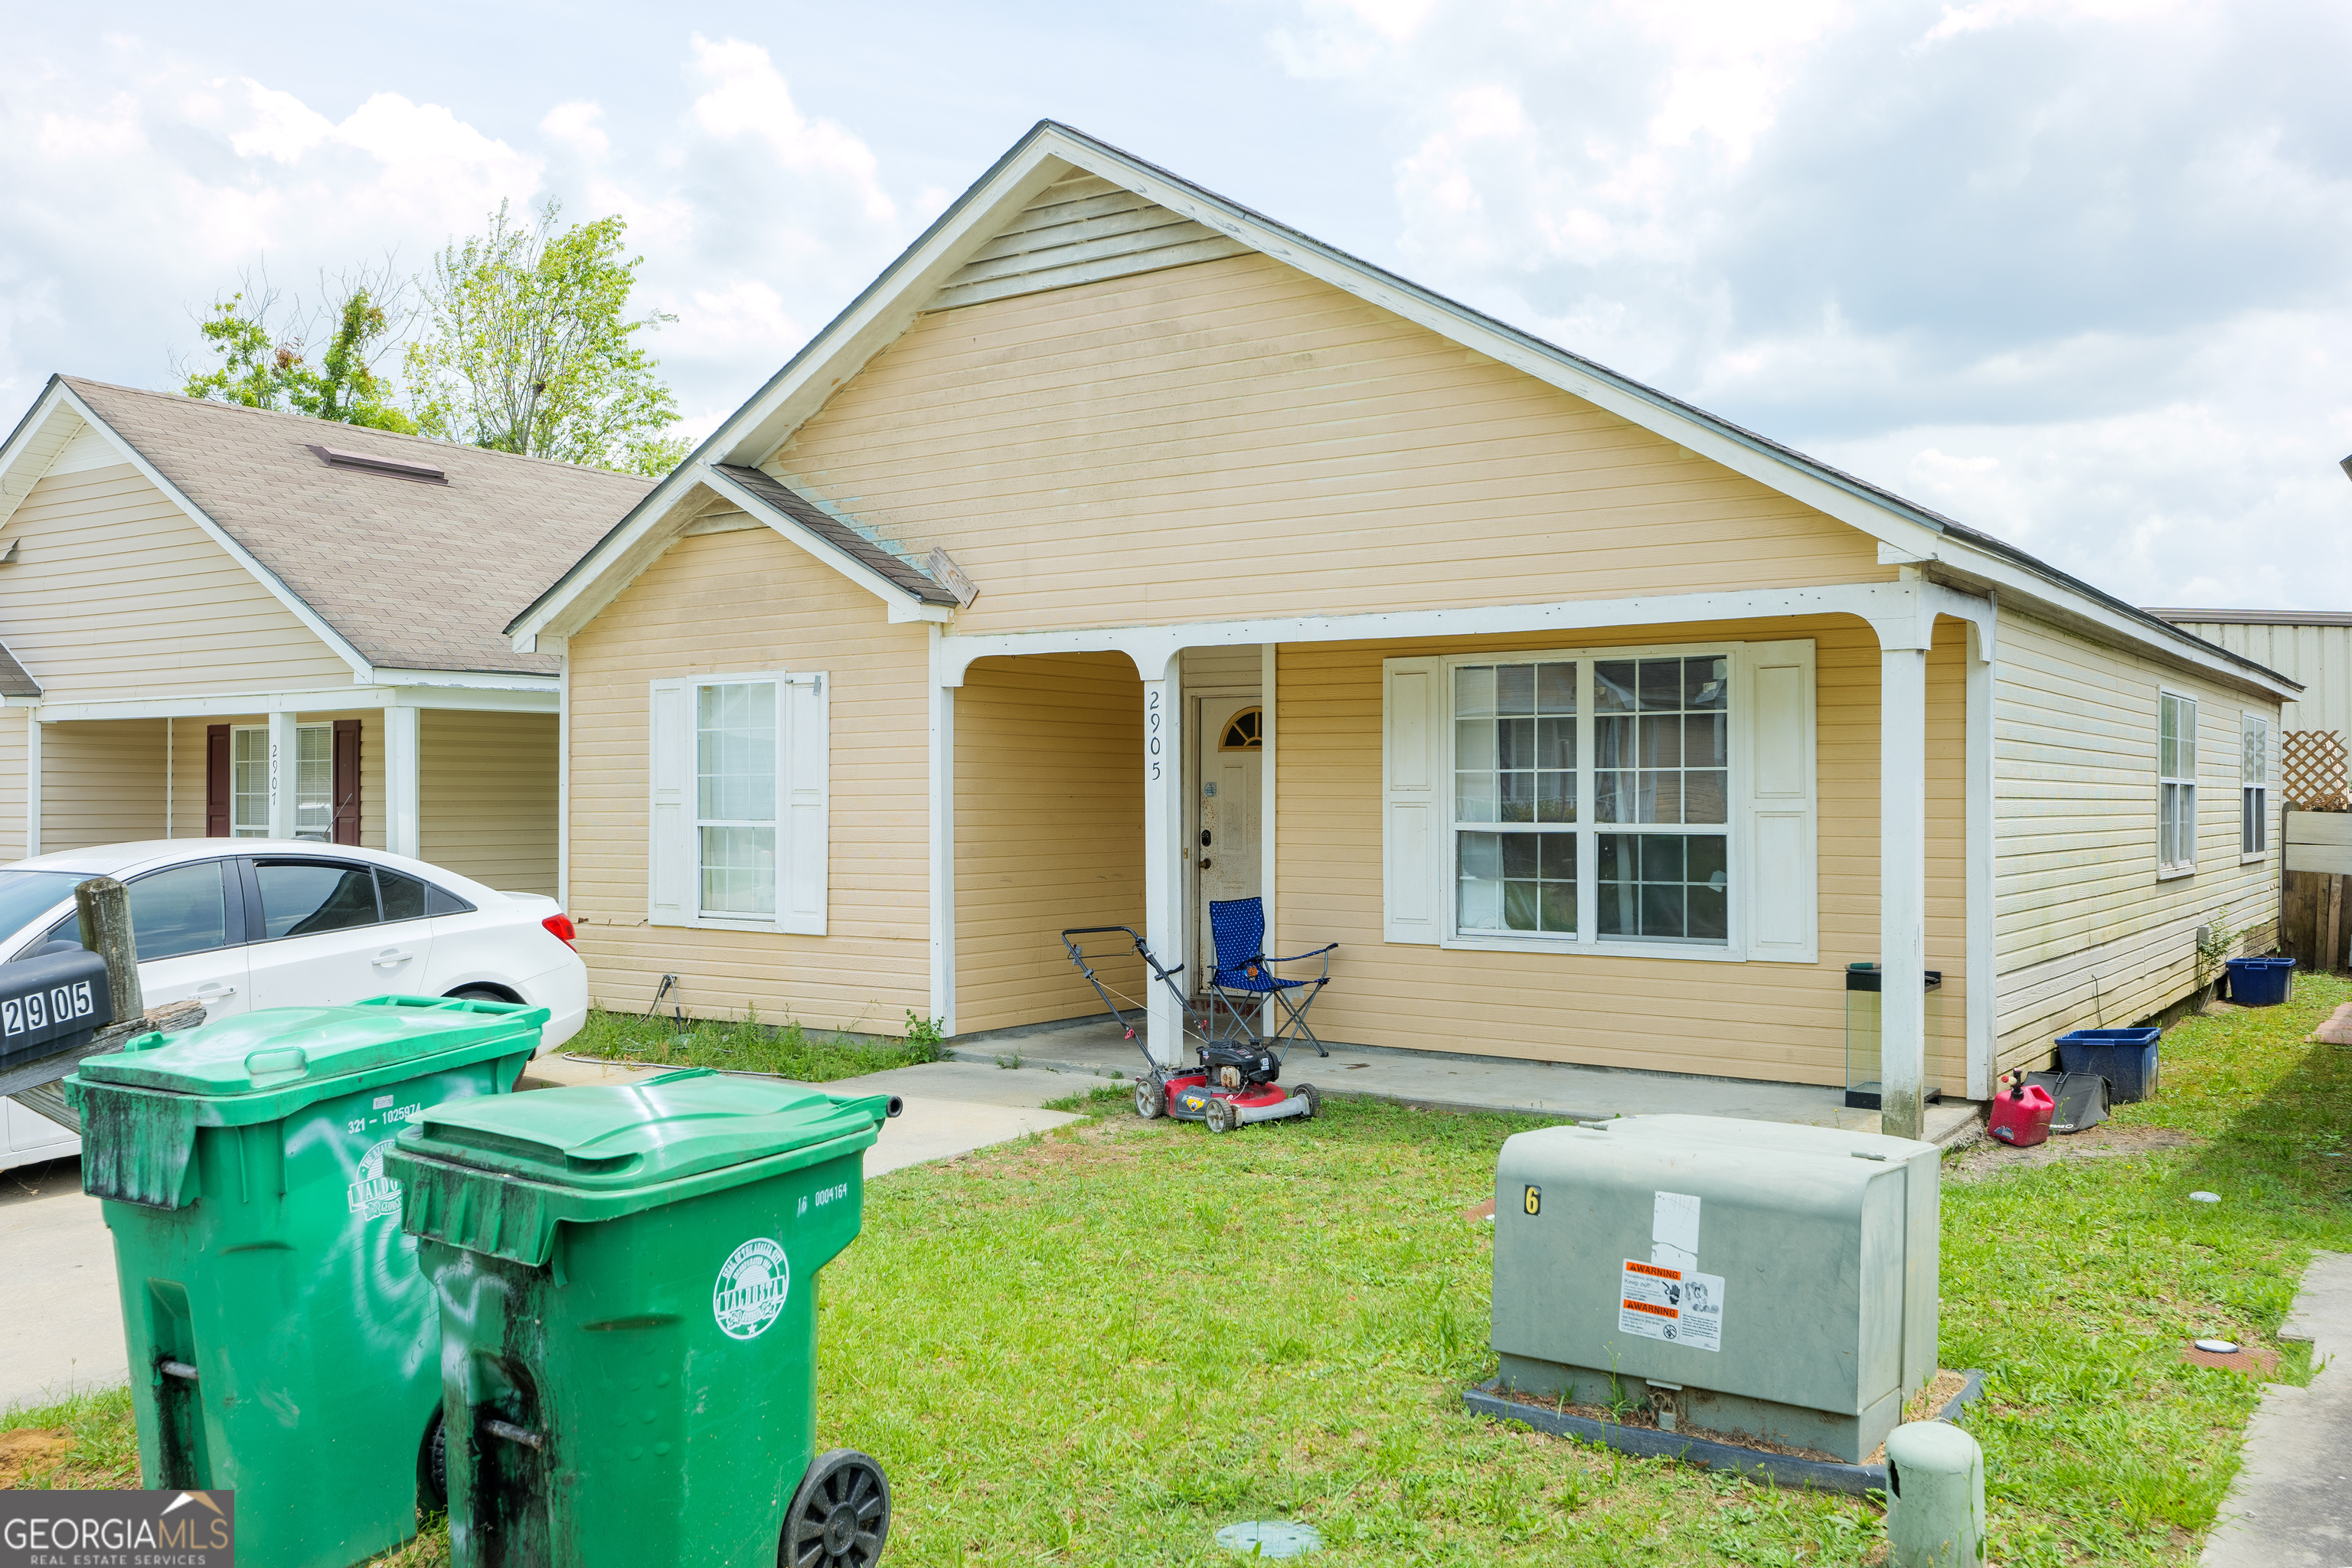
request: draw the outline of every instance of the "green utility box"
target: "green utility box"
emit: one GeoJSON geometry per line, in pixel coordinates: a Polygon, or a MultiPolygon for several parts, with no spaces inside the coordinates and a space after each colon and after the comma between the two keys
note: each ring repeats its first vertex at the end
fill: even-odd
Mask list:
{"type": "Polygon", "coordinates": [[[419,1114],[449,1101],[505,1095],[538,1046],[547,1010],[485,1001],[386,996],[352,1005],[273,1009],[236,1016],[177,1036],[142,1035],[119,1053],[86,1058],[65,1085],[82,1119],[84,1189],[100,1198],[114,1242],[144,1485],[236,1490],[240,1562],[251,1568],[346,1568],[415,1534],[419,1501],[434,1501],[428,1458],[440,1403],[436,1300],[398,1220],[400,1194],[383,1169],[395,1135],[419,1114]]]}
{"type": "Polygon", "coordinates": [[[715,1568],[793,1563],[868,1563],[879,1552],[887,1521],[887,1487],[870,1459],[836,1451],[814,1466],[816,1271],[859,1234],[865,1151],[898,1102],[891,1097],[845,1100],[776,1082],[686,1069],[625,1086],[562,1089],[430,1110],[401,1138],[386,1169],[402,1186],[404,1226],[422,1240],[420,1261],[440,1294],[451,1556],[456,1568],[715,1568]]]}

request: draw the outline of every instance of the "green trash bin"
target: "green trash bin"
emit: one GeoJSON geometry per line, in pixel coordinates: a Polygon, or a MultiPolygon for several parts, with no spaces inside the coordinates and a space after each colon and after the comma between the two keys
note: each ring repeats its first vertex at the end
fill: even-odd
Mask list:
{"type": "Polygon", "coordinates": [[[403,1186],[404,1225],[422,1240],[420,1261],[440,1294],[451,1559],[455,1568],[692,1568],[862,1567],[878,1554],[887,1525],[887,1485],[874,1460],[844,1449],[814,1457],[817,1271],[859,1234],[865,1151],[898,1105],[894,1097],[841,1099],[779,1082],[687,1068],[625,1086],[562,1089],[430,1110],[402,1136],[385,1167],[403,1186]]]}
{"type": "Polygon", "coordinates": [[[178,1036],[142,1035],[120,1053],[86,1058],[65,1086],[83,1121],[83,1181],[112,1233],[144,1485],[236,1490],[240,1562],[251,1568],[346,1568],[415,1534],[420,1501],[438,1505],[428,1459],[440,1405],[436,1302],[399,1221],[399,1191],[383,1168],[394,1137],[420,1113],[452,1100],[505,1095],[538,1046],[547,1010],[487,1001],[386,996],[352,1005],[268,1009],[229,1017],[178,1036]]]}

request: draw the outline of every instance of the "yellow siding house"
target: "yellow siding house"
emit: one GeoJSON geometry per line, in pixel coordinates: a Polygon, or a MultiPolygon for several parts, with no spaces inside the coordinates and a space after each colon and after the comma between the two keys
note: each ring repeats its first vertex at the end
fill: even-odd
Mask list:
{"type": "MultiPolygon", "coordinates": [[[[2284,679],[1971,530],[1438,296],[1060,125],[1035,128],[876,282],[509,628],[518,651],[562,658],[565,896],[604,1001],[639,1008],[673,975],[689,1008],[890,1032],[909,1011],[966,1036],[1097,1011],[1055,935],[1061,927],[1129,923],[1200,974],[1209,900],[1263,897],[1276,952],[1338,941],[1322,1032],[1350,1043],[1818,1084],[1842,1079],[1848,965],[1943,975],[1936,1001],[1899,984],[1885,991],[1886,1092],[1988,1096],[1998,1069],[2043,1058],[2062,1028],[2132,1022],[2194,986],[2196,928],[2219,919],[2267,942],[2277,862],[2241,814],[2271,767],[2284,679]]],[[[1173,1060],[1183,1018],[1153,994],[1150,1046],[1173,1060]]]]}
{"type": "Polygon", "coordinates": [[[500,631],[509,618],[651,489],[639,478],[68,377],[55,377],[0,448],[0,859],[119,841],[204,837],[320,839],[412,854],[503,889],[553,894],[557,882],[559,682],[554,658],[518,651],[500,631]]]}

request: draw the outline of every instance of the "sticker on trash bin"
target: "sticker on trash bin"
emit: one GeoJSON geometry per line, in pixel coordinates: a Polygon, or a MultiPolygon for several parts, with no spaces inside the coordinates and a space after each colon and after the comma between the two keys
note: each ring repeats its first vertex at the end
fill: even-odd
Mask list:
{"type": "Polygon", "coordinates": [[[722,1332],[740,1340],[756,1339],[768,1329],[782,1311],[789,1292],[789,1262],[782,1248],[775,1240],[756,1237],[737,1247],[719,1270],[714,1292],[714,1317],[722,1332]]]}
{"type": "Polygon", "coordinates": [[[400,1213],[402,1186],[383,1174],[384,1155],[394,1147],[395,1141],[388,1139],[372,1145],[362,1158],[347,1191],[351,1213],[363,1222],[400,1213]]]}
{"type": "Polygon", "coordinates": [[[1622,1265],[1619,1331],[1719,1353],[1724,1291],[1723,1279],[1627,1258],[1622,1265]]]}

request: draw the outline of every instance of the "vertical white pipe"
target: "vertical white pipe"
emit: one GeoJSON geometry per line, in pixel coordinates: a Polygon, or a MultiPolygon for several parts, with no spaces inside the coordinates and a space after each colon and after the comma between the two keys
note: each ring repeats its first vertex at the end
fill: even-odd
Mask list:
{"type": "Polygon", "coordinates": [[[950,1037],[956,1032],[955,969],[954,687],[946,683],[941,628],[935,623],[929,626],[930,662],[928,726],[929,874],[930,963],[929,1015],[950,1037]]]}
{"type": "MultiPolygon", "coordinates": [[[[1181,963],[1188,948],[1183,894],[1191,856],[1183,837],[1185,822],[1181,713],[1182,699],[1180,656],[1172,653],[1143,666],[1143,778],[1145,793],[1145,873],[1146,941],[1161,964],[1181,963]]],[[[1184,1010],[1170,989],[1148,974],[1148,1047],[1155,1062],[1171,1068],[1181,1059],[1184,1048],[1184,1010]]],[[[1188,970],[1175,984],[1187,988],[1193,978],[1188,970]]]]}
{"type": "Polygon", "coordinates": [[[268,837],[278,840],[294,839],[297,825],[299,733],[298,716],[291,711],[272,711],[267,716],[268,837]]]}
{"type": "Polygon", "coordinates": [[[569,877],[571,837],[572,746],[570,661],[567,649],[559,655],[559,722],[558,882],[556,896],[563,910],[570,910],[569,877]]]}
{"type": "Polygon", "coordinates": [[[165,786],[165,840],[174,837],[173,810],[175,780],[174,748],[177,718],[166,718],[164,721],[166,729],[165,786]]]}
{"type": "Polygon", "coordinates": [[[395,704],[384,710],[385,730],[384,784],[385,792],[385,848],[391,853],[421,858],[420,737],[420,709],[395,704]]]}
{"type": "Polygon", "coordinates": [[[1925,1071],[1924,968],[1926,793],[1925,647],[1882,647],[1880,780],[1881,1025],[1882,1131],[1889,1135],[1914,1139],[1920,1136],[1925,1071]]]}

